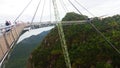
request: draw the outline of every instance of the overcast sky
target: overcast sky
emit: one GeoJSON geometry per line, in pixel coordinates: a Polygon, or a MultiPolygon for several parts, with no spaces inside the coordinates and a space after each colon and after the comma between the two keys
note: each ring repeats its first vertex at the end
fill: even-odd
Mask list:
{"type": "MultiPolygon", "coordinates": [[[[92,13],[96,16],[101,16],[105,15],[109,16],[117,14],[120,14],[120,9],[119,4],[120,6],[120,0],[76,0],[78,1],[92,13]]],[[[19,14],[28,3],[31,0],[0,0],[0,23],[6,22],[4,21],[7,20],[14,21],[14,20],[19,14]]],[[[33,0],[29,7],[28,7],[24,13],[19,19],[20,20],[26,21],[30,21],[35,11],[37,5],[39,1],[40,0],[33,0]]],[[[45,7],[42,19],[43,21],[50,20],[50,0],[45,0],[45,7]]],[[[41,16],[42,8],[44,0],[42,0],[41,4],[40,5],[39,9],[37,13],[37,15],[34,21],[41,21],[39,20],[41,16]]],[[[65,14],[65,10],[62,7],[59,0],[57,0],[58,7],[60,14],[61,19],[65,14]]],[[[76,3],[75,2],[74,0],[71,0],[76,6],[83,14],[88,16],[91,17],[93,17],[88,13],[76,3]]],[[[68,11],[72,11],[77,12],[71,5],[68,1],[69,0],[63,0],[65,4],[67,7],[68,11]]],[[[53,8],[51,9],[52,13],[52,18],[54,18],[53,8]]]]}

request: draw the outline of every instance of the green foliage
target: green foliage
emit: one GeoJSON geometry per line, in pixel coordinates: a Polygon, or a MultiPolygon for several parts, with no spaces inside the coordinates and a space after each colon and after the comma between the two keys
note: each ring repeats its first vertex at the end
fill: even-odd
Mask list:
{"type": "Polygon", "coordinates": [[[31,52],[37,47],[39,42],[41,42],[43,38],[47,35],[49,31],[46,31],[38,35],[34,35],[30,37],[25,39],[19,43],[14,46],[16,46],[12,52],[11,51],[10,57],[7,62],[6,65],[6,67],[4,68],[26,68],[27,62],[28,59],[31,52]]]}
{"type": "MultiPolygon", "coordinates": [[[[70,25],[63,25],[63,27],[65,35],[66,41],[68,48],[70,58],[71,62],[72,68],[119,68],[120,66],[120,61],[119,63],[120,58],[120,55],[112,48],[111,47],[91,26],[90,24],[86,23],[85,24],[75,25],[76,24],[70,25]]],[[[35,68],[66,68],[63,55],[62,52],[61,46],[58,33],[56,26],[47,36],[42,42],[39,47],[32,52],[32,61],[30,62],[34,63],[35,68]]],[[[99,20],[98,18],[94,18],[92,22],[107,38],[110,42],[114,44],[114,46],[120,50],[120,30],[120,25],[118,21],[117,23],[118,17],[120,18],[120,16],[117,16],[117,20],[115,15],[113,17],[102,19],[104,20],[99,20]]],[[[63,19],[64,21],[73,20],[81,20],[77,17],[80,17],[74,13],[68,13],[63,19]],[[70,18],[73,17],[75,18],[70,18]]]]}
{"type": "Polygon", "coordinates": [[[84,20],[88,18],[88,17],[84,15],[85,16],[81,15],[80,15],[74,12],[69,12],[69,14],[68,12],[62,20],[63,21],[71,21],[84,20]]]}

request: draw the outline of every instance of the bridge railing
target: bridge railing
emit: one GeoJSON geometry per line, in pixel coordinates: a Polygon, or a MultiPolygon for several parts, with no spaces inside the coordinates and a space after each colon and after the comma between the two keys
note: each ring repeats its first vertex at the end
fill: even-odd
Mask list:
{"type": "Polygon", "coordinates": [[[4,60],[7,55],[12,47],[13,47],[13,45],[19,37],[23,29],[26,25],[27,24],[21,23],[20,24],[8,26],[6,27],[0,28],[0,66],[1,64],[4,60]]]}
{"type": "Polygon", "coordinates": [[[80,20],[78,21],[60,21],[56,22],[58,21],[54,21],[50,22],[52,21],[40,22],[35,22],[29,25],[33,28],[40,28],[45,27],[58,25],[56,24],[61,23],[62,25],[66,25],[79,24],[84,24],[88,22],[90,20],[80,20]]]}

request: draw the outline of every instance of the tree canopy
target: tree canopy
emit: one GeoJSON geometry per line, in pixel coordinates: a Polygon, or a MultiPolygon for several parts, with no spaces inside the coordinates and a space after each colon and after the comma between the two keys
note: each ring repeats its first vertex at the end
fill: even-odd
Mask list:
{"type": "Polygon", "coordinates": [[[80,20],[84,20],[88,18],[87,16],[78,14],[74,12],[69,12],[69,14],[68,12],[62,20],[63,21],[75,21],[80,20]]]}
{"type": "MultiPolygon", "coordinates": [[[[68,50],[71,62],[72,68],[119,68],[120,66],[120,56],[115,50],[110,47],[108,43],[92,28],[90,24],[86,23],[85,24],[81,24],[63,25],[64,33],[65,33],[65,37],[68,48],[68,50]]],[[[32,52],[32,56],[31,61],[33,65],[34,63],[34,68],[66,68],[64,58],[61,47],[61,45],[58,32],[56,26],[55,28],[51,30],[51,31],[42,42],[43,43],[40,43],[38,48],[37,48],[32,52]]],[[[102,20],[100,20],[96,18],[93,19],[92,22],[106,37],[114,46],[120,50],[120,30],[120,21],[117,19],[120,19],[120,16],[118,15],[116,16],[105,18],[102,20]]],[[[82,16],[73,12],[69,13],[67,13],[65,17],[61,20],[65,21],[82,20],[84,20],[84,16],[82,16]]]]}

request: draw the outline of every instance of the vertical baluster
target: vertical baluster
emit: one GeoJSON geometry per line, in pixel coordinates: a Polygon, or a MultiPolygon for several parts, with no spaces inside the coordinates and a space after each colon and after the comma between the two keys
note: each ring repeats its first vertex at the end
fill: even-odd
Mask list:
{"type": "Polygon", "coordinates": [[[20,36],[18,34],[18,32],[16,26],[17,25],[13,26],[13,28],[16,34],[16,37],[20,36]]]}
{"type": "Polygon", "coordinates": [[[13,29],[11,29],[11,34],[15,42],[15,38],[13,33],[13,29]]]}
{"type": "Polygon", "coordinates": [[[2,52],[2,53],[4,56],[4,52],[0,43],[0,48],[2,52]]]}
{"type": "Polygon", "coordinates": [[[8,49],[10,48],[8,42],[7,38],[6,37],[7,32],[6,32],[3,34],[4,40],[8,49]]]}

